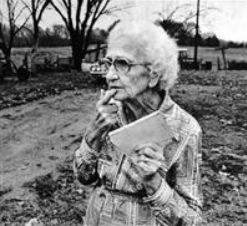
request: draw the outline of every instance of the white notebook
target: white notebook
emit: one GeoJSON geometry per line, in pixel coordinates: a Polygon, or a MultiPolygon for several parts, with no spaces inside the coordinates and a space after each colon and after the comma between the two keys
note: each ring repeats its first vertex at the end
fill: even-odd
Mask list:
{"type": "Polygon", "coordinates": [[[164,147],[167,142],[173,138],[173,133],[167,123],[164,117],[161,112],[157,111],[142,118],[120,128],[110,132],[109,135],[110,139],[115,146],[123,152],[128,155],[129,155],[132,150],[137,146],[153,142],[161,147],[161,150],[163,150],[162,147],[164,147]]]}

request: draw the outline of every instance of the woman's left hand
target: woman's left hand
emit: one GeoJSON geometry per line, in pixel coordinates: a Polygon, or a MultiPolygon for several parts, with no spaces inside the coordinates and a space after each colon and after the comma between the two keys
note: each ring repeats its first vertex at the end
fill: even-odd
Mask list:
{"type": "Polygon", "coordinates": [[[138,147],[134,149],[131,156],[129,156],[129,160],[131,164],[131,168],[126,173],[131,180],[141,182],[144,187],[147,194],[151,195],[156,192],[159,187],[161,183],[162,178],[158,172],[159,168],[161,168],[164,163],[164,160],[163,151],[161,147],[153,143],[148,143],[150,144],[143,145],[138,147]]]}

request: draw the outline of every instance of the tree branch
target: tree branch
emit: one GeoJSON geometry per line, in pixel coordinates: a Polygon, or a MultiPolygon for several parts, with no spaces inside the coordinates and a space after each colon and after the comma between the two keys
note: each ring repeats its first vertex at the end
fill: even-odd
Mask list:
{"type": "Polygon", "coordinates": [[[20,11],[15,18],[16,18],[17,21],[18,19],[22,14],[23,16],[23,11],[28,8],[25,6],[20,10],[20,11]]]}
{"type": "Polygon", "coordinates": [[[133,8],[133,6],[130,2],[129,4],[124,4],[116,6],[113,6],[105,10],[106,11],[102,14],[110,15],[108,14],[112,14],[116,12],[128,9],[133,8]]]}
{"type": "Polygon", "coordinates": [[[40,10],[39,14],[37,18],[37,21],[40,22],[42,18],[42,16],[44,12],[44,11],[48,6],[50,4],[51,0],[46,0],[42,6],[40,10]]]}
{"type": "Polygon", "coordinates": [[[26,18],[24,22],[23,22],[21,26],[18,26],[20,27],[15,26],[16,28],[14,34],[14,36],[22,30],[26,25],[30,17],[30,16],[26,18]]]}
{"type": "Polygon", "coordinates": [[[90,0],[87,0],[87,3],[85,16],[83,22],[81,24],[81,37],[84,41],[85,37],[85,34],[88,21],[90,19],[92,6],[90,0]]]}
{"type": "Polygon", "coordinates": [[[78,0],[78,3],[76,11],[76,17],[75,15],[76,21],[76,29],[77,31],[80,27],[80,22],[81,10],[83,2],[83,0],[78,0]]]}
{"type": "MultiPolygon", "coordinates": [[[[68,0],[67,7],[67,14],[69,25],[72,29],[74,26],[73,26],[72,11],[72,5],[71,0],[68,0]]],[[[63,0],[63,2],[66,2],[66,0],[63,0]]]]}
{"type": "Polygon", "coordinates": [[[30,14],[32,13],[31,7],[23,0],[21,0],[22,4],[29,10],[30,14]]]}
{"type": "Polygon", "coordinates": [[[93,6],[95,6],[95,10],[92,16],[90,25],[89,26],[89,27],[85,36],[85,40],[84,51],[86,51],[86,46],[87,48],[88,44],[91,34],[92,29],[95,23],[98,19],[101,14],[102,16],[102,13],[106,8],[110,1],[111,0],[106,0],[105,3],[101,1],[94,1],[96,5],[93,6]],[[103,6],[101,5],[103,4],[103,6]],[[102,8],[100,7],[102,6],[102,8]],[[100,9],[101,8],[101,11],[100,9]]]}
{"type": "Polygon", "coordinates": [[[64,16],[60,9],[56,6],[52,0],[51,0],[50,4],[52,5],[55,10],[61,17],[65,24],[68,29],[69,29],[69,26],[67,18],[64,16]]]}

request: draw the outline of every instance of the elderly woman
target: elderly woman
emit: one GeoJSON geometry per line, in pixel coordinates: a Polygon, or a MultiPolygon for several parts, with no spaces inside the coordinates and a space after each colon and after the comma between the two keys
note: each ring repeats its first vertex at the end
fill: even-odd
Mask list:
{"type": "Polygon", "coordinates": [[[201,141],[201,130],[196,120],[172,100],[169,95],[169,90],[176,80],[178,71],[177,46],[161,27],[156,26],[150,22],[138,21],[121,22],[114,28],[109,37],[106,58],[101,61],[107,71],[106,77],[109,90],[101,93],[101,97],[96,106],[97,116],[89,125],[86,131],[81,145],[75,154],[75,172],[78,179],[83,185],[94,185],[94,189],[89,200],[85,222],[85,226],[109,226],[134,225],[138,226],[171,225],[199,225],[202,218],[202,206],[200,185],[201,141]],[[159,110],[171,130],[175,135],[175,139],[173,139],[160,150],[160,146],[154,143],[144,143],[131,150],[130,155],[126,155],[113,144],[109,137],[109,132],[124,126],[150,114],[159,110]],[[168,167],[162,174],[160,169],[167,161],[167,153],[178,153],[172,165],[168,167]]]}

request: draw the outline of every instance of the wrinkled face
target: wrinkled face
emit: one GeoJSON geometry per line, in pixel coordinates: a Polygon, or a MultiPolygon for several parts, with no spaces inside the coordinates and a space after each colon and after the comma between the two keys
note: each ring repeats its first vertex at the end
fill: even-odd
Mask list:
{"type": "Polygon", "coordinates": [[[149,70],[146,64],[140,60],[139,53],[133,48],[129,48],[131,46],[122,44],[115,46],[109,46],[108,51],[106,58],[110,62],[109,65],[110,66],[106,77],[109,89],[116,89],[117,91],[114,97],[115,100],[123,101],[130,98],[133,99],[145,92],[148,88],[150,80],[149,70]],[[128,63],[126,66],[126,62],[128,63]]]}

